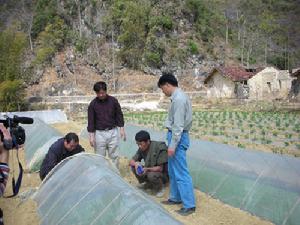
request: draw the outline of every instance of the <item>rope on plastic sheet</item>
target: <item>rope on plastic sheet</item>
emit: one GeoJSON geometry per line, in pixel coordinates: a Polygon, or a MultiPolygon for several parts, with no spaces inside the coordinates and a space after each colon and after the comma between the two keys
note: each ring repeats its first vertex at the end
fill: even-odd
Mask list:
{"type": "Polygon", "coordinates": [[[122,224],[124,220],[128,218],[128,216],[135,212],[138,208],[142,208],[138,205],[138,203],[133,206],[137,206],[135,207],[134,208],[130,213],[126,213],[128,214],[122,218],[117,225],[118,225],[122,224]]]}
{"type": "Polygon", "coordinates": [[[289,211],[282,224],[283,225],[285,225],[287,221],[293,212],[299,204],[300,202],[300,196],[293,206],[289,211]]]}
{"type": "MultiPolygon", "coordinates": [[[[143,210],[144,208],[145,210],[147,206],[145,205],[140,206],[142,205],[138,206],[140,207],[135,207],[131,212],[130,214],[126,214],[128,215],[122,219],[118,224],[118,225],[122,224],[122,223],[128,216],[132,214],[138,209],[143,210]]],[[[151,214],[150,216],[152,216],[151,214]]]]}
{"type": "Polygon", "coordinates": [[[111,205],[122,195],[120,194],[126,191],[124,190],[120,192],[119,192],[115,198],[113,199],[112,200],[102,211],[99,215],[97,215],[95,219],[89,224],[92,225],[96,222],[98,218],[100,218],[103,214],[110,206],[111,205]]]}
{"type": "MultiPolygon", "coordinates": [[[[60,200],[62,199],[68,190],[66,188],[62,193],[61,197],[56,199],[56,200],[53,204],[52,206],[48,211],[43,217],[44,218],[47,216],[56,205],[59,201],[60,200]]],[[[45,202],[46,202],[53,192],[57,190],[60,186],[61,185],[58,185],[55,187],[49,192],[47,197],[39,204],[39,208],[41,208],[45,202]]],[[[77,176],[73,181],[73,182],[69,184],[70,186],[76,182],[80,177],[81,176],[77,176]]],[[[90,171],[89,170],[87,170],[85,171],[80,175],[83,175],[90,171]]]]}
{"type": "Polygon", "coordinates": [[[66,216],[68,216],[72,210],[76,207],[77,207],[77,206],[88,194],[92,192],[103,179],[102,177],[100,180],[99,178],[99,181],[95,183],[95,184],[86,194],[81,197],[77,203],[73,205],[74,206],[70,208],[69,211],[68,210],[62,218],[61,216],[61,219],[56,223],[59,224],[60,224],[66,216]]]}
{"type": "Polygon", "coordinates": [[[231,175],[233,171],[233,168],[231,168],[231,170],[226,173],[226,174],[216,186],[213,191],[209,192],[210,195],[213,196],[216,194],[219,189],[225,182],[229,177],[229,175],[231,175]]]}
{"type": "MultiPolygon", "coordinates": [[[[243,209],[245,205],[245,203],[247,199],[252,193],[255,187],[258,183],[258,182],[264,174],[268,171],[274,171],[273,168],[275,168],[276,164],[274,164],[274,166],[269,165],[271,166],[266,168],[259,174],[259,175],[256,179],[252,186],[252,187],[246,194],[243,199],[241,203],[240,208],[243,209]]],[[[268,164],[267,161],[266,163],[268,164]]]]}

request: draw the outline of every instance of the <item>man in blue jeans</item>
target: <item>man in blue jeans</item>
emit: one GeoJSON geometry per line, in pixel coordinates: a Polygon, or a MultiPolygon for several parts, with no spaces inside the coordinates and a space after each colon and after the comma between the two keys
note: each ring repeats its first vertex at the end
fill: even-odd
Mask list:
{"type": "Polygon", "coordinates": [[[188,215],[194,212],[196,208],[192,180],[188,170],[186,159],[186,152],[189,147],[189,131],[192,125],[192,107],[189,98],[178,86],[178,82],[172,73],[163,73],[158,82],[158,86],[166,96],[170,97],[171,103],[165,123],[165,126],[168,130],[167,136],[168,144],[168,168],[170,183],[170,187],[169,200],[161,202],[170,205],[178,204],[182,203],[183,207],[179,210],[177,212],[182,215],[188,215]]]}

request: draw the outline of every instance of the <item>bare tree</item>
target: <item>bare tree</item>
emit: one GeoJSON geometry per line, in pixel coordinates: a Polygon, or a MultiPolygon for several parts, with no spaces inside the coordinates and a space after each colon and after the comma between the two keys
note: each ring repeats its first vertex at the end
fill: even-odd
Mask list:
{"type": "Polygon", "coordinates": [[[237,36],[238,34],[237,38],[239,42],[241,38],[241,27],[240,20],[241,16],[239,14],[239,10],[236,10],[236,18],[238,25],[238,33],[237,36]]]}
{"type": "Polygon", "coordinates": [[[247,51],[247,68],[251,67],[250,66],[250,56],[252,52],[253,48],[253,38],[254,40],[253,35],[250,35],[249,40],[249,45],[247,51]]]}
{"type": "Polygon", "coordinates": [[[246,31],[245,27],[246,21],[247,20],[244,20],[243,24],[242,33],[243,31],[242,39],[241,54],[241,62],[243,66],[244,64],[244,51],[245,47],[246,31]]]}
{"type": "Polygon", "coordinates": [[[116,85],[115,70],[115,59],[114,44],[114,31],[112,27],[112,35],[111,33],[112,39],[112,71],[113,85],[113,89],[115,93],[116,91],[116,85]]]}
{"type": "Polygon", "coordinates": [[[30,50],[33,51],[33,44],[31,34],[32,27],[33,21],[33,13],[31,11],[32,6],[31,2],[30,4],[27,8],[25,5],[25,1],[27,0],[22,0],[21,4],[22,4],[21,14],[23,18],[23,19],[26,23],[27,27],[27,32],[26,30],[28,37],[30,46],[30,50]],[[29,6],[29,10],[28,8],[29,6]]]}
{"type": "Polygon", "coordinates": [[[82,30],[81,19],[82,21],[81,14],[81,0],[75,0],[76,6],[77,4],[77,9],[79,24],[79,36],[81,39],[82,35],[82,30]]]}
{"type": "Polygon", "coordinates": [[[226,10],[224,11],[224,15],[226,22],[225,21],[226,25],[226,30],[225,33],[226,31],[225,36],[225,42],[226,46],[228,43],[229,29],[229,20],[226,10]]]}
{"type": "Polygon", "coordinates": [[[33,46],[31,34],[33,19],[33,14],[31,14],[28,22],[29,24],[28,34],[30,46],[31,51],[33,51],[33,46]]]}

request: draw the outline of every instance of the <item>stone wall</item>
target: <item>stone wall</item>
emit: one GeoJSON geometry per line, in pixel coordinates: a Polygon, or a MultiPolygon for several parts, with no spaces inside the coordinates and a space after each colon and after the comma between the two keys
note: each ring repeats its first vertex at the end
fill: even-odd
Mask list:
{"type": "Polygon", "coordinates": [[[227,78],[219,74],[219,72],[218,72],[214,74],[208,82],[207,84],[209,88],[207,91],[207,97],[210,98],[234,98],[235,96],[234,92],[235,88],[235,86],[234,82],[227,78]]]}
{"type": "Polygon", "coordinates": [[[249,90],[249,98],[252,99],[261,99],[259,100],[268,99],[286,99],[288,96],[289,91],[290,93],[292,79],[289,75],[287,71],[280,71],[272,67],[268,67],[263,70],[248,80],[249,90]]]}

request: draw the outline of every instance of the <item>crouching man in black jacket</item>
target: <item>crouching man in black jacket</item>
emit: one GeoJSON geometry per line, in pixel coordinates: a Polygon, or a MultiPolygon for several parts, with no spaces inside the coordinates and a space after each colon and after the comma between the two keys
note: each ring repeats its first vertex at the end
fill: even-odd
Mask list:
{"type": "Polygon", "coordinates": [[[60,162],[64,159],[68,157],[76,154],[85,151],[83,147],[79,144],[79,140],[78,136],[74,133],[69,133],[63,138],[59,138],[56,142],[52,144],[49,150],[44,159],[39,172],[41,180],[43,180],[50,171],[60,162]]]}

